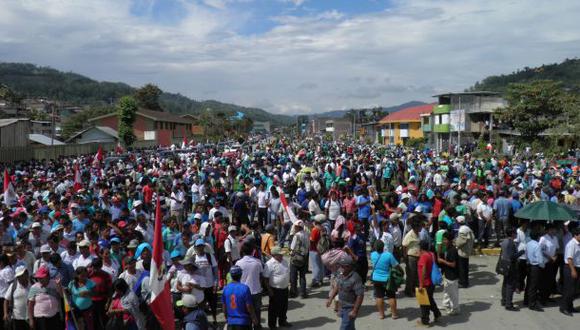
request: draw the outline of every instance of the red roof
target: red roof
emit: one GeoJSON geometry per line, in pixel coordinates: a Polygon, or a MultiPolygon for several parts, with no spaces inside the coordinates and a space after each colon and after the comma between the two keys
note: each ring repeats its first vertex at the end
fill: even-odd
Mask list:
{"type": "Polygon", "coordinates": [[[429,114],[433,111],[434,104],[427,104],[419,106],[407,108],[391,113],[380,120],[379,123],[405,122],[420,122],[420,115],[425,114],[429,114]]]}

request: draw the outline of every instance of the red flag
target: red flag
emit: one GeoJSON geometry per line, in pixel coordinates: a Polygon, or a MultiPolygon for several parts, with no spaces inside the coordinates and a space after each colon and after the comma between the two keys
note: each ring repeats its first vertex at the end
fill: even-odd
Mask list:
{"type": "Polygon", "coordinates": [[[288,202],[286,199],[286,198],[285,194],[281,188],[278,188],[279,193],[280,197],[280,200],[284,210],[288,215],[292,223],[294,223],[299,220],[298,219],[291,208],[288,206],[288,202]]]}
{"type": "Polygon", "coordinates": [[[182,144],[181,148],[183,149],[187,148],[188,144],[188,142],[187,138],[185,134],[185,132],[184,132],[182,144]]]}
{"type": "Polygon", "coordinates": [[[17,201],[19,197],[18,196],[15,191],[10,177],[7,169],[5,169],[4,174],[3,190],[4,192],[4,204],[7,206],[11,206],[11,205],[13,201],[17,201]]]}
{"type": "Polygon", "coordinates": [[[74,169],[74,183],[73,188],[74,192],[76,192],[82,188],[82,181],[78,163],[77,165],[76,163],[74,169]]]}
{"type": "Polygon", "coordinates": [[[163,252],[164,250],[162,238],[162,220],[159,194],[157,194],[155,224],[153,246],[153,256],[151,261],[150,274],[150,280],[151,297],[149,305],[152,311],[158,320],[163,330],[175,330],[174,314],[173,309],[169,283],[165,276],[165,266],[163,260],[163,252]]]}
{"type": "Polygon", "coordinates": [[[93,167],[100,167],[100,163],[102,162],[104,157],[103,154],[102,146],[99,145],[98,151],[97,152],[93,161],[93,167]]]}

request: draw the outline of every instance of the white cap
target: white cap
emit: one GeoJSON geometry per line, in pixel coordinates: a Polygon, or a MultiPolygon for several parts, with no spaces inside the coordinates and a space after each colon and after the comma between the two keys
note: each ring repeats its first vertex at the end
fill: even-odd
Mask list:
{"type": "Polygon", "coordinates": [[[183,294],[182,299],[182,303],[184,307],[191,308],[196,307],[199,303],[199,302],[193,294],[183,294]]]}
{"type": "Polygon", "coordinates": [[[47,244],[43,244],[45,245],[42,245],[40,249],[40,253],[51,253],[52,251],[49,245],[47,244]]]}
{"type": "Polygon", "coordinates": [[[232,225],[228,227],[228,232],[235,231],[237,231],[237,227],[233,225],[232,225]]]}
{"type": "Polygon", "coordinates": [[[38,222],[34,222],[31,227],[32,228],[40,228],[43,226],[38,222]]]}
{"type": "Polygon", "coordinates": [[[15,276],[18,277],[23,275],[27,270],[27,268],[25,266],[21,265],[17,267],[15,271],[15,276]]]}
{"type": "Polygon", "coordinates": [[[202,214],[201,213],[197,213],[194,215],[194,219],[202,219],[202,214]]]}
{"type": "Polygon", "coordinates": [[[457,216],[456,219],[457,222],[460,223],[464,223],[465,221],[465,217],[463,216],[457,216]]]}
{"type": "Polygon", "coordinates": [[[133,203],[133,207],[137,207],[142,205],[143,203],[142,201],[138,200],[133,203]]]}

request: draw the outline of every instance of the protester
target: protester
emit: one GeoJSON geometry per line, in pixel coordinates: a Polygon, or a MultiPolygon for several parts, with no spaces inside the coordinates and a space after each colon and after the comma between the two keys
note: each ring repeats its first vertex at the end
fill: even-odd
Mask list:
{"type": "Polygon", "coordinates": [[[431,276],[433,266],[435,259],[432,252],[429,251],[429,243],[425,241],[420,241],[420,256],[417,265],[419,279],[418,280],[418,287],[420,291],[426,291],[429,301],[429,305],[421,305],[421,319],[417,321],[417,324],[421,326],[428,326],[430,323],[430,312],[433,312],[435,322],[442,316],[433,297],[434,291],[434,284],[432,283],[431,276]]]}
{"type": "Polygon", "coordinates": [[[385,314],[384,297],[387,297],[391,312],[391,319],[398,319],[396,295],[396,291],[388,288],[388,284],[390,279],[392,269],[396,267],[400,268],[399,264],[392,254],[391,252],[384,250],[384,242],[379,240],[375,244],[374,249],[375,251],[371,253],[371,263],[373,267],[371,277],[374,287],[374,295],[380,319],[385,319],[385,314]]]}
{"type": "Polygon", "coordinates": [[[239,266],[234,266],[230,269],[230,273],[232,282],[224,287],[222,298],[223,309],[228,325],[228,329],[241,330],[252,330],[252,325],[258,325],[259,321],[256,317],[256,311],[254,310],[252,297],[250,289],[247,285],[240,283],[243,271],[239,266]]]}
{"type": "Polygon", "coordinates": [[[49,269],[42,265],[34,275],[35,278],[38,282],[31,286],[28,296],[28,317],[30,328],[41,330],[47,330],[62,329],[62,324],[59,313],[60,300],[62,296],[63,292],[59,279],[54,280],[50,280],[49,269]]]}
{"type": "Polygon", "coordinates": [[[566,244],[564,256],[565,263],[564,272],[564,285],[563,296],[560,305],[560,312],[565,315],[572,316],[572,314],[575,310],[573,306],[573,302],[575,295],[575,289],[580,281],[580,228],[575,228],[572,233],[574,237],[566,244]]]}
{"type": "Polygon", "coordinates": [[[290,266],[290,297],[295,298],[298,294],[297,287],[299,282],[302,299],[307,297],[306,286],[306,272],[308,267],[307,256],[309,245],[308,238],[304,232],[304,225],[302,220],[298,220],[293,227],[294,233],[291,245],[290,246],[291,253],[290,266]]]}
{"type": "Polygon", "coordinates": [[[339,329],[343,330],[355,330],[355,321],[364,298],[364,286],[361,278],[354,270],[354,261],[350,256],[346,256],[339,261],[342,271],[336,279],[336,287],[333,288],[327,301],[327,307],[330,307],[335,296],[339,296],[341,324],[339,329]]]}
{"type": "Polygon", "coordinates": [[[505,307],[506,310],[511,311],[517,311],[520,309],[513,305],[513,296],[518,283],[517,274],[517,261],[519,257],[525,253],[525,251],[518,251],[517,247],[514,241],[517,233],[511,228],[507,228],[506,233],[507,237],[502,241],[501,248],[501,254],[498,263],[498,267],[497,271],[503,275],[501,301],[501,305],[505,307]]]}
{"type": "Polygon", "coordinates": [[[283,327],[291,327],[291,324],[287,321],[287,317],[289,290],[288,292],[290,268],[288,263],[284,258],[280,247],[274,247],[271,251],[272,258],[265,264],[263,276],[267,279],[269,300],[268,309],[268,326],[272,329],[278,326],[283,327]]]}
{"type": "Polygon", "coordinates": [[[29,329],[30,326],[28,320],[29,315],[28,312],[28,297],[31,285],[27,268],[21,265],[15,269],[15,279],[8,288],[4,297],[3,310],[4,319],[8,318],[12,320],[14,329],[29,329]]]}
{"type": "Polygon", "coordinates": [[[456,248],[453,243],[453,238],[450,232],[443,233],[443,241],[442,243],[445,247],[444,251],[440,252],[438,255],[437,261],[441,266],[444,278],[443,284],[444,288],[444,292],[443,307],[446,309],[447,315],[456,315],[460,313],[459,296],[459,290],[458,279],[459,275],[458,268],[459,263],[458,260],[458,253],[456,248]]]}

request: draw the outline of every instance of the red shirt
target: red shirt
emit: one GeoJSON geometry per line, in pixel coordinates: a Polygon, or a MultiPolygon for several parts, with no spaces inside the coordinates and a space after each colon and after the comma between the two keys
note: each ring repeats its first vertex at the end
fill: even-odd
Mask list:
{"type": "Polygon", "coordinates": [[[438,217],[443,208],[443,203],[441,199],[437,198],[435,198],[434,201],[432,215],[434,218],[438,217]]]}
{"type": "Polygon", "coordinates": [[[154,191],[153,190],[153,189],[147,185],[143,188],[144,202],[147,204],[151,203],[152,201],[154,191]]]}
{"type": "Polygon", "coordinates": [[[312,251],[317,251],[317,245],[321,235],[320,234],[320,230],[316,227],[314,227],[311,232],[310,237],[310,246],[309,250],[312,251]]]}
{"type": "Polygon", "coordinates": [[[112,291],[112,280],[109,274],[102,270],[97,270],[90,274],[89,279],[95,283],[95,288],[94,286],[92,300],[95,301],[105,301],[109,298],[112,291]]]}
{"type": "Polygon", "coordinates": [[[431,276],[432,269],[434,261],[432,253],[428,252],[422,252],[418,260],[418,270],[419,284],[423,287],[427,287],[432,285],[431,276]],[[423,275],[423,269],[426,269],[424,277],[423,275]]]}

